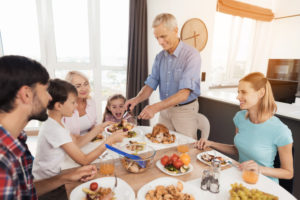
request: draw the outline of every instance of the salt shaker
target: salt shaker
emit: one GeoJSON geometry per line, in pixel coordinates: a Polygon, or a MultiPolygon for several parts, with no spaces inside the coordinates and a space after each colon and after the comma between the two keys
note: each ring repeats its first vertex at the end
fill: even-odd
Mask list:
{"type": "Polygon", "coordinates": [[[210,186],[209,188],[210,192],[215,193],[219,193],[220,185],[220,179],[219,181],[220,177],[220,173],[221,167],[220,169],[221,164],[219,160],[218,159],[214,159],[213,161],[212,159],[211,166],[212,175],[210,181],[210,186]]]}
{"type": "Polygon", "coordinates": [[[210,186],[210,182],[211,176],[210,170],[203,170],[202,175],[200,187],[202,190],[209,190],[210,186]]]}

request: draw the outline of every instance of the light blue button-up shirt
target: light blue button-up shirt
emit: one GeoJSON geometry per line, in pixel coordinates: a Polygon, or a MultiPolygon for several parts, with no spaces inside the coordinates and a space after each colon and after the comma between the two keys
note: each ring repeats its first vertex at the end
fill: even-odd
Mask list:
{"type": "Polygon", "coordinates": [[[190,89],[191,93],[186,101],[179,104],[187,103],[197,98],[200,94],[200,76],[201,58],[199,52],[194,48],[180,41],[176,49],[173,54],[169,54],[168,52],[164,50],[159,53],[156,57],[154,63],[152,67],[152,73],[150,74],[145,82],[145,84],[156,90],[159,85],[160,99],[163,100],[173,95],[182,89],[190,89]]]}

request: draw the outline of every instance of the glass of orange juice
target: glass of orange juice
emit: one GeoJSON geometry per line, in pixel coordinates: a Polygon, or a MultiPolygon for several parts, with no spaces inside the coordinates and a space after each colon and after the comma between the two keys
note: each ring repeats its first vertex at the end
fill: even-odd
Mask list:
{"type": "Polygon", "coordinates": [[[177,151],[181,153],[187,153],[189,151],[188,140],[187,138],[178,138],[178,142],[177,151]]]}
{"type": "Polygon", "coordinates": [[[115,166],[115,160],[114,156],[110,155],[106,155],[108,156],[105,156],[105,160],[102,160],[100,163],[100,170],[99,170],[101,175],[109,176],[114,174],[115,166]]]}
{"type": "Polygon", "coordinates": [[[246,183],[251,184],[256,184],[258,180],[259,176],[259,172],[258,169],[249,169],[245,168],[247,169],[243,169],[242,176],[243,179],[246,183]]]}

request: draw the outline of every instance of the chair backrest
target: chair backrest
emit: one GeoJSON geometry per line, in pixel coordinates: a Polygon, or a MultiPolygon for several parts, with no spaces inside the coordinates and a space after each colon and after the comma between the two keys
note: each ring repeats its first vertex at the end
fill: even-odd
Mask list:
{"type": "MultiPolygon", "coordinates": [[[[294,178],[288,180],[286,179],[279,179],[279,184],[289,192],[292,194],[293,194],[293,188],[294,182],[294,178]]],[[[274,167],[276,168],[280,168],[280,159],[278,151],[274,161],[274,167]]],[[[294,158],[294,148],[293,146],[292,150],[293,160],[294,158]]],[[[294,165],[295,168],[295,164],[294,164],[294,165]]],[[[294,162],[293,162],[294,163],[296,163],[294,162]]]]}
{"type": "Polygon", "coordinates": [[[200,113],[197,113],[196,116],[197,120],[198,128],[201,132],[201,138],[203,138],[208,139],[210,132],[210,125],[209,121],[206,116],[200,113]]]}

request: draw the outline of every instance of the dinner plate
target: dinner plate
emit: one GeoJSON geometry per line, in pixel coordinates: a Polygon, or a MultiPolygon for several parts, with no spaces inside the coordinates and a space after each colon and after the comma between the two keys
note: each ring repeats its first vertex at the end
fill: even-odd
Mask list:
{"type": "Polygon", "coordinates": [[[144,185],[143,187],[139,189],[137,196],[137,200],[145,200],[145,197],[148,191],[150,190],[154,190],[156,186],[160,185],[165,186],[172,185],[177,186],[178,181],[180,181],[183,185],[183,191],[181,192],[193,195],[196,200],[198,200],[202,199],[201,194],[202,196],[202,191],[201,193],[200,187],[198,188],[195,186],[184,182],[178,179],[169,177],[160,177],[162,178],[158,178],[144,185]]]}
{"type": "MultiPolygon", "coordinates": [[[[208,162],[202,159],[201,156],[204,154],[208,154],[213,155],[217,157],[221,157],[226,161],[231,160],[230,158],[219,152],[214,150],[210,150],[212,151],[207,151],[197,154],[197,159],[202,162],[210,166],[211,166],[211,162],[208,162]]],[[[226,164],[221,164],[222,168],[224,166],[230,165],[229,164],[227,161],[226,164]]]]}
{"type": "MultiPolygon", "coordinates": [[[[89,181],[80,185],[73,189],[70,195],[70,200],[81,200],[85,198],[87,196],[86,195],[82,190],[82,188],[89,188],[89,187],[92,182],[96,182],[98,183],[98,187],[108,187],[113,188],[114,186],[115,181],[115,177],[102,177],[104,178],[100,178],[89,181]]],[[[118,200],[135,200],[135,194],[133,190],[130,185],[129,185],[124,181],[122,179],[118,178],[118,184],[115,190],[115,194],[114,197],[118,200]]]]}
{"type": "Polygon", "coordinates": [[[189,169],[188,171],[183,173],[181,172],[177,173],[173,173],[168,170],[162,165],[160,160],[159,159],[156,163],[156,166],[163,172],[169,175],[174,176],[181,176],[189,173],[194,170],[193,169],[193,168],[192,164],[189,164],[189,169]]]}
{"type": "MultiPolygon", "coordinates": [[[[142,134],[142,130],[135,126],[136,127],[134,127],[129,131],[135,131],[137,133],[135,137],[132,138],[134,138],[138,137],[142,134]]],[[[104,130],[106,134],[111,135],[112,133],[108,131],[109,125],[107,128],[106,126],[104,130]]],[[[132,139],[131,137],[130,139],[132,139]]]]}

